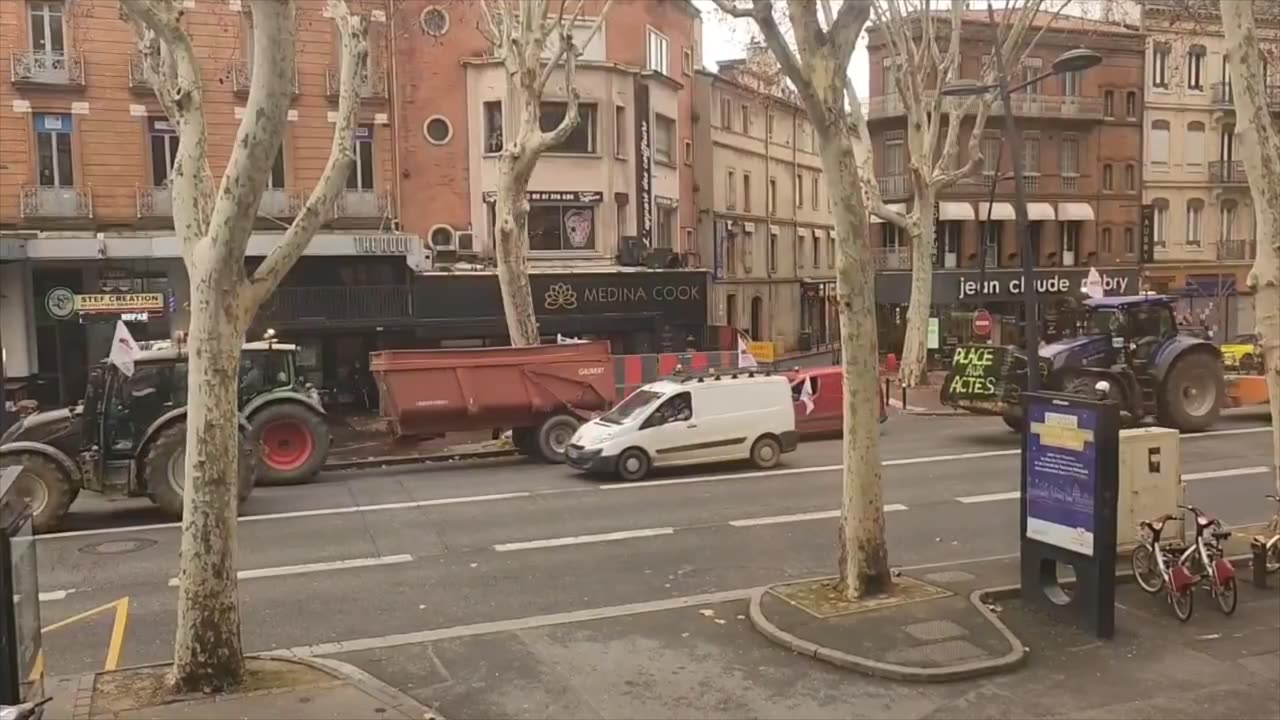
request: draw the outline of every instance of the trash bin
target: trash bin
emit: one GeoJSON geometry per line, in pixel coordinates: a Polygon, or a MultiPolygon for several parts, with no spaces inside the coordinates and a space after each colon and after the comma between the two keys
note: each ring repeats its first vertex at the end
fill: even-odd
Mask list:
{"type": "Polygon", "coordinates": [[[14,486],[20,467],[0,468],[0,591],[0,598],[8,598],[0,615],[0,704],[12,705],[44,698],[44,677],[35,538],[32,531],[30,507],[14,486]]]}
{"type": "Polygon", "coordinates": [[[805,352],[812,350],[812,333],[809,331],[800,331],[798,338],[797,347],[798,351],[805,352]]]}

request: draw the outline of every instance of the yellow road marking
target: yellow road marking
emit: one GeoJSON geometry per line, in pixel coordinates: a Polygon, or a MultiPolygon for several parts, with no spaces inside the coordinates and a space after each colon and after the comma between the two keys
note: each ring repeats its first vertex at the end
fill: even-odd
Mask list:
{"type": "MultiPolygon", "coordinates": [[[[115,612],[115,617],[104,665],[104,671],[109,671],[117,668],[123,644],[128,615],[129,597],[128,596],[89,610],[42,628],[42,633],[46,633],[85,619],[114,608],[115,612]]],[[[43,650],[37,658],[36,667],[43,670],[43,650]]]]}
{"type": "Polygon", "coordinates": [[[34,682],[43,676],[44,668],[44,654],[42,648],[38,653],[33,665],[32,670],[28,677],[28,682],[34,682]]]}

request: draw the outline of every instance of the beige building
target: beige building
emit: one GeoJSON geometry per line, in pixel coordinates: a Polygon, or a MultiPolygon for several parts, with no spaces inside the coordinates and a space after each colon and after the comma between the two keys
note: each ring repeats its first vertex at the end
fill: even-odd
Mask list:
{"type": "MultiPolygon", "coordinates": [[[[1146,53],[1143,203],[1151,207],[1155,262],[1145,270],[1150,289],[1184,296],[1181,310],[1195,321],[1207,323],[1218,339],[1253,328],[1252,298],[1238,296],[1237,289],[1243,289],[1256,250],[1255,213],[1237,135],[1231,76],[1223,34],[1213,33],[1214,21],[1203,17],[1191,22],[1185,19],[1185,5],[1171,0],[1151,0],[1144,5],[1143,26],[1147,33],[1146,53]]],[[[1280,85],[1267,87],[1273,110],[1280,112],[1280,85]]]]}
{"type": "Polygon", "coordinates": [[[763,91],[744,61],[721,63],[717,74],[699,70],[694,82],[695,145],[708,151],[695,154],[694,195],[698,215],[696,246],[704,264],[713,270],[709,322],[739,328],[756,340],[775,342],[781,351],[810,349],[838,341],[838,328],[835,324],[835,234],[831,207],[812,128],[803,110],[791,99],[763,91]]]}

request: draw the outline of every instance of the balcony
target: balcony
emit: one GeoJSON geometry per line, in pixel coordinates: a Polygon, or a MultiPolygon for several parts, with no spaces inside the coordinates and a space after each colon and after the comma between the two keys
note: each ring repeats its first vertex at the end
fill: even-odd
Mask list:
{"type": "MultiPolygon", "coordinates": [[[[1232,84],[1227,82],[1219,82],[1211,85],[1211,93],[1212,103],[1217,106],[1234,111],[1234,94],[1232,84]]],[[[1265,89],[1268,107],[1274,112],[1280,110],[1280,85],[1268,84],[1265,89]]]]}
{"type": "Polygon", "coordinates": [[[258,211],[258,217],[282,219],[293,219],[299,214],[305,201],[303,192],[299,190],[290,188],[266,188],[261,198],[258,211]]]}
{"type": "MultiPolygon", "coordinates": [[[[250,89],[253,70],[251,61],[240,60],[233,63],[231,70],[233,92],[242,95],[247,95],[250,89]]],[[[291,84],[291,92],[296,95],[299,89],[296,65],[291,84]]]]}
{"type": "Polygon", "coordinates": [[[911,180],[909,175],[903,174],[895,174],[877,178],[880,193],[883,198],[898,198],[907,196],[912,193],[911,180]]]}
{"type": "Polygon", "coordinates": [[[80,52],[51,52],[27,50],[11,51],[11,76],[13,83],[19,85],[81,87],[85,84],[83,57],[80,52]]]}
{"type": "Polygon", "coordinates": [[[873,248],[873,254],[876,270],[911,270],[911,251],[906,248],[873,248]]]}
{"type": "Polygon", "coordinates": [[[128,77],[129,89],[134,92],[142,94],[155,94],[147,78],[142,57],[136,53],[130,56],[128,63],[128,77]]]}
{"type": "Polygon", "coordinates": [[[385,191],[350,189],[346,189],[339,196],[335,204],[334,213],[334,219],[380,219],[389,216],[390,200],[389,193],[385,191]]]}
{"type": "Polygon", "coordinates": [[[1222,185],[1246,185],[1248,182],[1243,161],[1238,160],[1230,161],[1219,160],[1210,162],[1208,167],[1211,183],[1222,185]]]}
{"type": "Polygon", "coordinates": [[[136,201],[137,215],[138,219],[153,218],[169,218],[173,217],[172,192],[169,187],[137,187],[136,192],[136,201]]]}
{"type": "MultiPolygon", "coordinates": [[[[1103,99],[1095,97],[1088,97],[1015,93],[1012,97],[1014,109],[1018,116],[1032,118],[1103,120],[1103,99]]],[[[864,113],[869,120],[905,115],[906,108],[898,94],[871,97],[864,107],[864,113]]],[[[945,99],[942,105],[944,113],[963,108],[969,98],[951,97],[945,99]]],[[[991,115],[1004,115],[1003,102],[994,101],[991,111],[991,115]]],[[[976,114],[978,103],[973,101],[968,114],[976,114]]],[[[933,97],[933,93],[926,93],[926,102],[933,97]]]]}
{"type": "MultiPolygon", "coordinates": [[[[360,84],[360,98],[368,100],[381,99],[386,99],[388,93],[386,73],[371,68],[366,70],[363,80],[360,84]]],[[[341,75],[340,66],[330,65],[326,69],[326,92],[329,97],[335,99],[339,96],[341,75]]]]}
{"type": "Polygon", "coordinates": [[[257,321],[277,323],[312,321],[361,321],[380,322],[389,319],[410,317],[410,288],[405,285],[371,285],[360,286],[281,287],[270,297],[258,312],[257,321]]]}
{"type": "Polygon", "coordinates": [[[92,193],[88,187],[54,187],[25,185],[21,187],[20,204],[20,216],[24,218],[39,219],[87,219],[93,216],[92,193]]]}
{"type": "Polygon", "coordinates": [[[1219,259],[1230,261],[1248,261],[1254,259],[1254,242],[1250,239],[1242,239],[1223,239],[1219,241],[1218,250],[1219,259]]]}

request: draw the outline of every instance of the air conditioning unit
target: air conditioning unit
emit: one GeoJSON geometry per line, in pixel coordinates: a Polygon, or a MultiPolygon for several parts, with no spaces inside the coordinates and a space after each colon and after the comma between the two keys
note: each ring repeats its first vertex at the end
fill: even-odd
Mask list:
{"type": "Polygon", "coordinates": [[[458,252],[463,255],[474,255],[478,254],[478,250],[475,246],[474,232],[469,230],[461,231],[455,232],[455,241],[458,252]]]}
{"type": "Polygon", "coordinates": [[[652,248],[646,254],[644,260],[644,264],[651,269],[666,269],[679,267],[679,257],[669,248],[652,248]]]}
{"type": "Polygon", "coordinates": [[[431,229],[428,239],[430,245],[434,250],[438,252],[443,249],[452,249],[456,247],[455,242],[455,234],[453,228],[443,225],[439,225],[431,229]]]}
{"type": "Polygon", "coordinates": [[[624,236],[621,241],[618,254],[618,261],[620,266],[636,267],[644,264],[644,256],[646,248],[643,242],[634,236],[624,236]]]}

